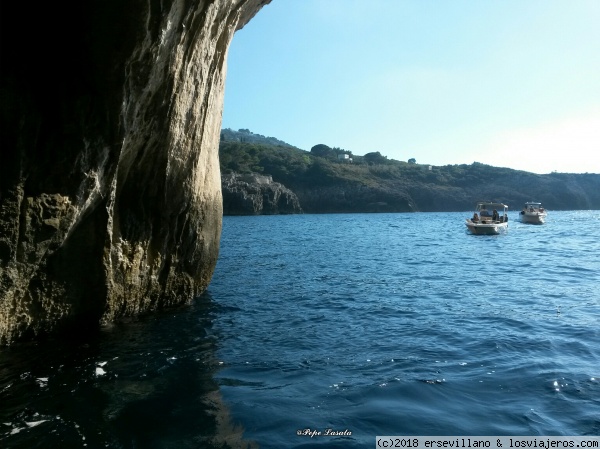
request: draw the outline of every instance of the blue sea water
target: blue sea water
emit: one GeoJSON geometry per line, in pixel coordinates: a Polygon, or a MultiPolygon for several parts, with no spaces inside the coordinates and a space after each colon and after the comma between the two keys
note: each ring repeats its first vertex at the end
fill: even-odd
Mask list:
{"type": "Polygon", "coordinates": [[[527,225],[516,222],[517,212],[510,213],[509,232],[498,236],[474,236],[467,233],[464,220],[470,213],[361,214],[224,217],[220,257],[208,292],[188,306],[106,328],[82,341],[63,338],[16,346],[0,351],[0,443],[10,447],[186,448],[221,447],[300,448],[316,447],[353,448],[374,447],[376,435],[600,435],[600,211],[550,211],[546,225],[527,225]],[[328,428],[345,436],[300,436],[306,429],[324,434],[328,428]]]}

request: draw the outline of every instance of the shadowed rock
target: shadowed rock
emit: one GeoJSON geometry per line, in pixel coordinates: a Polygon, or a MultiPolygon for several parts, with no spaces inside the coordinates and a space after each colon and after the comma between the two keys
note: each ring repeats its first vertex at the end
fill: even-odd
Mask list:
{"type": "Polygon", "coordinates": [[[216,264],[221,227],[222,205],[218,150],[228,47],[234,32],[245,24],[268,0],[148,0],[94,0],[78,4],[44,3],[37,5],[15,2],[2,6],[1,96],[0,227],[0,344],[74,325],[83,327],[188,301],[206,288],[216,264]]]}

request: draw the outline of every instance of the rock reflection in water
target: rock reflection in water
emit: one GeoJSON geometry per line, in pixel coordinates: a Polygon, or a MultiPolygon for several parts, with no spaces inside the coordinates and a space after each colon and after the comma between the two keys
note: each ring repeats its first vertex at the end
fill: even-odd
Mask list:
{"type": "Polygon", "coordinates": [[[0,351],[0,440],[2,447],[59,447],[172,448],[224,447],[251,448],[253,444],[242,440],[243,429],[231,425],[228,410],[224,407],[214,376],[221,364],[215,358],[216,337],[211,333],[211,316],[214,306],[209,296],[205,294],[191,306],[167,311],[105,328],[85,335],[66,335],[34,343],[18,344],[0,351]]]}

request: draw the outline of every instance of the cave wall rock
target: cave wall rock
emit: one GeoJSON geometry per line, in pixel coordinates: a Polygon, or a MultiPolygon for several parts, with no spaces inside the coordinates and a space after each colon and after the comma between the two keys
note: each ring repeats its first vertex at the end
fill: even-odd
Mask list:
{"type": "Polygon", "coordinates": [[[206,288],[216,264],[221,229],[222,203],[218,153],[228,46],[233,36],[268,0],[92,0],[75,4],[3,2],[1,20],[0,127],[2,149],[0,163],[0,345],[72,326],[86,326],[189,301],[206,288]]]}

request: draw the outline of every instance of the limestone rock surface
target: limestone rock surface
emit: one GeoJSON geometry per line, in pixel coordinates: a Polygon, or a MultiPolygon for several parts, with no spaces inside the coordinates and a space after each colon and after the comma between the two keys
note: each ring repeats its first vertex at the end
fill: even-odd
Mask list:
{"type": "Polygon", "coordinates": [[[0,345],[72,326],[85,327],[191,300],[207,287],[217,260],[222,218],[222,201],[218,154],[228,46],[235,31],[247,23],[268,0],[91,0],[83,2],[3,3],[1,19],[0,122],[0,345]]]}
{"type": "Polygon", "coordinates": [[[224,215],[270,215],[303,213],[297,195],[281,183],[273,182],[272,177],[256,174],[234,174],[222,174],[223,208],[224,215]]]}

